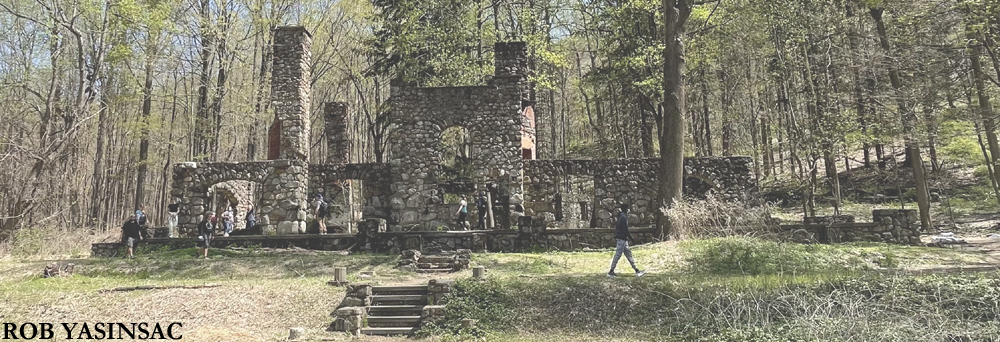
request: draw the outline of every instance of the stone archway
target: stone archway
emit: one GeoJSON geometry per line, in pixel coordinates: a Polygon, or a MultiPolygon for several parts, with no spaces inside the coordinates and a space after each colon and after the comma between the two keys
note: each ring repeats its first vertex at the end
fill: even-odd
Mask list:
{"type": "Polygon", "coordinates": [[[196,231],[198,222],[212,209],[211,196],[212,187],[218,184],[234,181],[256,182],[261,184],[261,196],[257,212],[258,224],[263,226],[265,232],[284,234],[294,234],[305,233],[307,200],[308,168],[306,162],[285,160],[264,162],[228,163],[196,163],[190,162],[175,165],[171,195],[180,204],[179,227],[182,234],[193,235],[196,231]]]}

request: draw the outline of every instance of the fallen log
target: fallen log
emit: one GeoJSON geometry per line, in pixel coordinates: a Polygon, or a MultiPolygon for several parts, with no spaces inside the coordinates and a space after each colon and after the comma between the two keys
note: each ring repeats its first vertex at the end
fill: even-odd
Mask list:
{"type": "Polygon", "coordinates": [[[162,286],[150,285],[144,286],[124,287],[120,287],[109,289],[103,289],[98,291],[99,293],[116,292],[124,292],[142,290],[151,290],[174,289],[195,289],[210,288],[219,287],[222,285],[216,284],[205,284],[203,285],[184,285],[162,286]]]}

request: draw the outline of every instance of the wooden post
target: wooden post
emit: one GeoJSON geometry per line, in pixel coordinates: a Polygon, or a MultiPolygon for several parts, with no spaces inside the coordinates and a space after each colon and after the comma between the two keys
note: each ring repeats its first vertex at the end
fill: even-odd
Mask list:
{"type": "Polygon", "coordinates": [[[474,279],[485,279],[485,267],[483,266],[477,266],[473,268],[473,275],[474,279]]]}
{"type": "Polygon", "coordinates": [[[328,282],[329,285],[334,286],[343,286],[348,284],[347,277],[346,267],[335,267],[334,272],[334,280],[328,282]]]}

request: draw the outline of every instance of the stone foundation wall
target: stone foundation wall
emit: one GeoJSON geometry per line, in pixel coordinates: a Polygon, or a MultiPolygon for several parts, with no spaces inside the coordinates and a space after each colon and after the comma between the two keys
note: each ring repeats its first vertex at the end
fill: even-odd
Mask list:
{"type": "Polygon", "coordinates": [[[782,225],[778,227],[778,239],[803,243],[834,243],[857,242],[880,242],[907,245],[921,245],[919,219],[915,210],[890,210],[874,210],[872,223],[853,223],[853,217],[834,217],[814,218],[803,224],[795,225],[782,225]]]}
{"type": "MultiPolygon", "coordinates": [[[[334,251],[346,250],[355,245],[356,239],[355,234],[331,234],[322,236],[236,236],[224,237],[217,235],[212,239],[212,249],[236,247],[234,248],[300,248],[313,250],[334,251]]],[[[173,250],[197,247],[195,238],[153,238],[142,240],[139,245],[139,253],[148,250],[173,250]]],[[[124,246],[120,243],[96,243],[92,245],[91,257],[111,257],[124,255],[124,246]]]]}
{"type": "MultiPolygon", "coordinates": [[[[580,210],[580,199],[588,199],[589,213],[594,216],[585,221],[595,228],[610,228],[613,224],[621,203],[628,203],[631,207],[630,224],[637,226],[654,225],[657,208],[659,159],[623,159],[619,160],[533,160],[524,162],[525,214],[544,219],[548,227],[559,227],[556,218],[575,219],[578,215],[572,210],[580,210]],[[565,190],[574,178],[586,177],[592,179],[593,193],[585,194],[565,190]]],[[[685,158],[685,196],[702,197],[710,193],[725,200],[752,200],[756,198],[759,190],[752,172],[752,159],[748,157],[685,158]]]]}

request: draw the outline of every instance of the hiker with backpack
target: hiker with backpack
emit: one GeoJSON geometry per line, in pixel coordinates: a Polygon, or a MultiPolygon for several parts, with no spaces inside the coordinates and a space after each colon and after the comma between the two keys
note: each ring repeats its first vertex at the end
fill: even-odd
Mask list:
{"type": "Polygon", "coordinates": [[[329,214],[329,204],[324,201],[322,194],[317,193],[315,203],[315,214],[317,222],[320,235],[325,235],[327,232],[326,225],[325,221],[329,214]]]}
{"type": "Polygon", "coordinates": [[[144,205],[140,204],[134,215],[136,222],[140,228],[139,231],[140,235],[146,237],[151,237],[148,231],[147,222],[147,216],[144,210],[144,205]]]}
{"type": "Polygon", "coordinates": [[[137,245],[143,238],[140,232],[140,227],[134,215],[128,218],[122,227],[122,243],[127,247],[127,258],[134,259],[134,249],[137,245]]]}
{"type": "Polygon", "coordinates": [[[624,203],[620,205],[621,211],[618,217],[615,228],[616,250],[613,258],[610,267],[607,277],[612,278],[617,277],[615,271],[618,261],[623,253],[638,277],[644,276],[646,272],[638,269],[634,260],[628,244],[629,240],[635,242],[633,237],[630,233],[628,225],[628,221],[629,205],[624,203]]]}

